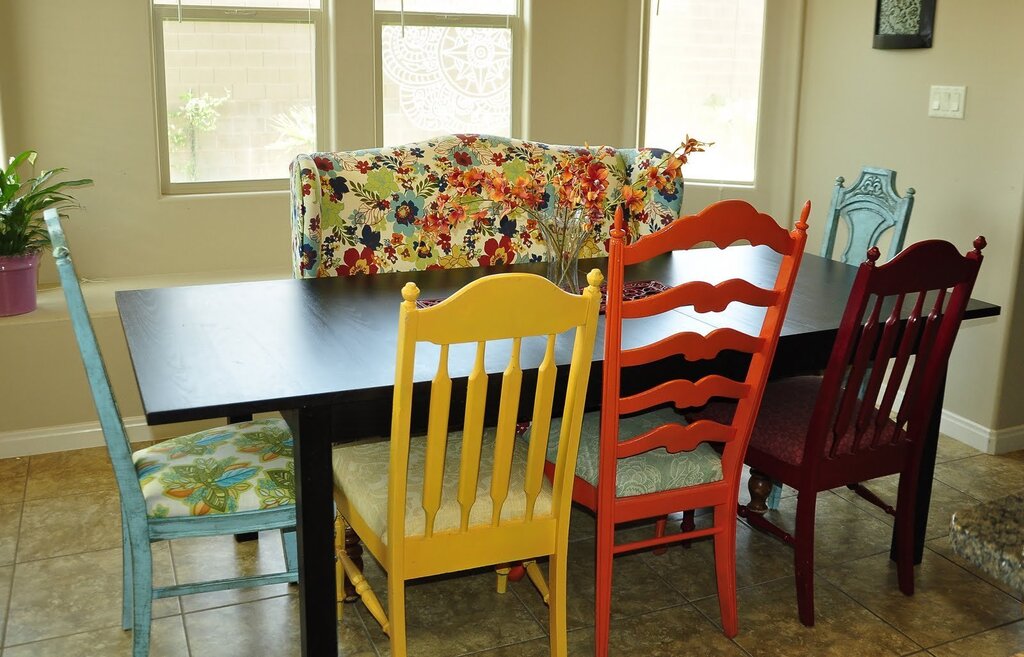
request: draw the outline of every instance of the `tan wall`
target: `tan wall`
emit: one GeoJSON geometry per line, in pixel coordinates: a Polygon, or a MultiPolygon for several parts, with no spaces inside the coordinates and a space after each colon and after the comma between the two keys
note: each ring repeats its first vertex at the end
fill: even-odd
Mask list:
{"type": "Polygon", "coordinates": [[[1024,423],[1024,395],[1001,384],[1009,366],[1020,376],[1020,360],[1009,362],[1004,355],[1010,335],[1009,307],[1013,302],[1020,264],[1022,232],[1022,183],[1024,179],[1024,132],[1020,126],[1020,108],[1024,102],[1024,43],[1017,34],[1024,21],[1024,4],[1014,0],[987,0],[983,2],[948,2],[938,3],[933,48],[913,50],[876,50],[871,47],[875,3],[810,0],[807,4],[794,197],[812,199],[815,209],[808,244],[821,245],[824,218],[835,176],[841,175],[852,181],[864,164],[897,169],[899,190],[913,185],[917,192],[907,243],[927,238],[944,238],[967,250],[975,235],[985,234],[990,244],[974,295],[1004,306],[1002,318],[969,323],[961,333],[950,367],[945,408],[992,429],[1024,423]],[[965,120],[930,118],[926,116],[930,84],[967,85],[965,120]]]}

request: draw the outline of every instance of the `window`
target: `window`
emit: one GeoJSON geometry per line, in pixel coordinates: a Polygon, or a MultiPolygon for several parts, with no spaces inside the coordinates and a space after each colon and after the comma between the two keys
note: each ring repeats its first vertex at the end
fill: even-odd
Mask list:
{"type": "Polygon", "coordinates": [[[322,123],[318,118],[318,46],[322,12],[319,0],[153,0],[154,45],[162,155],[162,188],[169,193],[272,189],[285,189],[289,163],[296,153],[315,150],[322,123]]]}
{"type": "Polygon", "coordinates": [[[519,0],[374,0],[377,33],[378,81],[378,144],[391,145],[420,141],[439,134],[473,132],[508,136],[519,133],[516,85],[520,78],[518,50],[520,15],[519,0]]]}
{"type": "Polygon", "coordinates": [[[642,120],[640,133],[642,145],[671,148],[680,143],[687,133],[716,145],[687,164],[686,173],[689,180],[714,181],[743,184],[754,184],[765,7],[765,0],[649,0],[648,10],[642,120]]]}

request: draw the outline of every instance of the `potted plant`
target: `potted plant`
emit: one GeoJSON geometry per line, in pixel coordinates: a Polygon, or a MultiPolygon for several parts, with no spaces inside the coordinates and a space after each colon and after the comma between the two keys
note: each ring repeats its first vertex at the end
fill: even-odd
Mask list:
{"type": "Polygon", "coordinates": [[[15,315],[30,312],[36,308],[37,269],[42,249],[49,245],[49,236],[42,218],[43,209],[54,207],[60,210],[81,206],[74,197],[62,190],[93,183],[91,179],[56,181],[52,178],[67,170],[63,168],[44,170],[38,175],[22,180],[18,170],[23,166],[34,167],[37,152],[29,150],[11,158],[6,170],[0,168],[0,316],[15,315]]]}

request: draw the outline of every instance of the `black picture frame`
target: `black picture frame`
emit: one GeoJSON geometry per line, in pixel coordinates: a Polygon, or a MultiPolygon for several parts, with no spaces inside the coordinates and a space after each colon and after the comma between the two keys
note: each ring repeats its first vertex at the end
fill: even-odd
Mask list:
{"type": "Polygon", "coordinates": [[[881,0],[876,0],[876,13],[874,26],[873,49],[901,49],[930,48],[932,44],[936,0],[881,0]],[[907,4],[916,4],[919,9],[919,20],[916,32],[896,33],[888,32],[884,34],[880,32],[880,26],[885,22],[887,17],[882,14],[886,11],[894,11],[901,8],[893,5],[902,5],[904,9],[907,4]],[[883,8],[883,2],[888,6],[883,8]]]}

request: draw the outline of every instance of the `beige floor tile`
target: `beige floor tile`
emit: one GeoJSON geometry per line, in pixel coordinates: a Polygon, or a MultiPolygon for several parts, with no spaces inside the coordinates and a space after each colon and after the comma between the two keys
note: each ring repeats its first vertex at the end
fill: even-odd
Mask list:
{"type": "Polygon", "coordinates": [[[100,491],[109,491],[116,490],[116,482],[105,446],[85,449],[30,456],[25,498],[27,500],[78,494],[88,494],[100,491]]]}
{"type": "MultiPolygon", "coordinates": [[[[183,583],[280,572],[285,570],[280,531],[260,532],[259,539],[239,543],[230,535],[171,541],[171,553],[177,582],[183,583]]],[[[287,584],[278,584],[185,596],[181,598],[183,609],[187,612],[289,594],[297,587],[287,584]]]]}
{"type": "MultiPolygon", "coordinates": [[[[6,622],[9,609],[8,606],[14,570],[13,566],[4,566],[0,568],[0,639],[3,635],[3,631],[6,626],[6,622]]],[[[0,641],[1,646],[3,641],[0,641]]],[[[0,649],[1,654],[3,649],[0,649]]]]}
{"type": "Polygon", "coordinates": [[[986,501],[1003,497],[1018,490],[1024,489],[1024,459],[1013,456],[980,454],[976,456],[961,459],[947,463],[937,464],[935,468],[935,479],[966,493],[979,500],[986,501]]]}
{"type": "MultiPolygon", "coordinates": [[[[187,634],[192,657],[281,657],[298,656],[300,652],[299,606],[297,596],[281,596],[272,598],[185,614],[187,634]]],[[[357,614],[346,614],[340,623],[338,635],[339,657],[370,657],[375,654],[362,622],[357,614]]]]}
{"type": "MultiPolygon", "coordinates": [[[[660,555],[649,552],[640,553],[648,566],[661,575],[664,580],[691,601],[718,594],[713,538],[702,538],[690,542],[688,547],[673,545],[660,555]]],[[[743,588],[793,574],[793,550],[773,537],[750,527],[741,521],[737,523],[737,558],[736,565],[737,587],[743,588]]],[[[696,527],[700,528],[712,526],[712,514],[697,517],[696,527]]]]}
{"type": "MultiPolygon", "coordinates": [[[[797,617],[795,586],[794,578],[785,578],[739,591],[739,632],[734,641],[753,657],[887,657],[912,653],[922,648],[821,578],[816,581],[815,610],[815,627],[804,627],[797,617]]],[[[717,624],[719,615],[717,596],[699,601],[694,605],[717,624]]]]}
{"type": "MultiPolygon", "coordinates": [[[[614,656],[659,657],[697,656],[718,657],[741,657],[747,654],[690,605],[684,605],[627,618],[617,619],[612,622],[609,643],[609,654],[614,656]]],[[[479,653],[479,657],[546,657],[550,654],[548,638],[543,638],[479,653]]],[[[568,652],[571,657],[588,657],[593,654],[594,633],[592,627],[568,632],[568,652]]]]}
{"type": "Polygon", "coordinates": [[[0,565],[12,564],[15,560],[22,519],[23,504],[6,504],[0,505],[0,565]]]}
{"type": "Polygon", "coordinates": [[[22,518],[17,557],[19,562],[31,561],[70,554],[113,548],[121,545],[120,502],[116,492],[108,491],[88,494],[38,499],[25,502],[22,518]]]}
{"type": "Polygon", "coordinates": [[[24,498],[29,462],[29,457],[18,457],[0,460],[0,502],[5,503],[19,502],[24,498]]]}
{"type": "Polygon", "coordinates": [[[1019,602],[933,552],[926,549],[921,566],[915,568],[915,595],[906,597],[898,590],[896,565],[885,555],[877,555],[818,571],[816,586],[825,579],[841,589],[859,603],[925,648],[974,634],[1021,618],[1022,610],[1019,602]]]}
{"type": "MultiPolygon", "coordinates": [[[[660,609],[682,605],[687,600],[663,579],[659,572],[648,565],[648,561],[641,552],[616,556],[613,563],[612,602],[612,618],[631,616],[660,609]]],[[[595,594],[595,541],[587,540],[570,544],[567,591],[567,622],[569,630],[594,624],[595,594]]],[[[529,579],[525,578],[510,587],[541,622],[546,631],[548,624],[548,608],[529,579]]],[[[642,528],[634,530],[638,534],[652,534],[653,529],[642,528]]],[[[540,563],[542,572],[547,576],[547,562],[540,563]]]]}
{"type": "Polygon", "coordinates": [[[943,557],[964,568],[978,577],[1018,600],[1024,601],[1024,593],[1011,587],[1002,581],[989,575],[955,553],[952,548],[950,538],[946,536],[930,540],[925,543],[927,547],[943,557]]]}
{"type": "MultiPolygon", "coordinates": [[[[472,571],[422,579],[407,583],[406,596],[407,643],[409,655],[456,655],[475,652],[496,646],[521,642],[544,636],[544,630],[517,595],[510,591],[502,596],[495,591],[496,578],[492,569],[481,569],[472,571]]],[[[364,554],[364,573],[384,608],[388,607],[386,578],[383,571],[372,557],[364,554]]],[[[368,629],[370,637],[382,657],[390,655],[389,644],[379,625],[359,602],[356,606],[368,629]]],[[[532,586],[527,581],[521,581],[515,585],[532,586]]]]}
{"type": "MultiPolygon", "coordinates": [[[[949,534],[950,519],[955,511],[977,504],[978,500],[970,495],[939,481],[933,481],[931,498],[929,508],[926,539],[941,537],[949,534]]],[[[849,501],[859,508],[891,526],[895,517],[888,515],[885,511],[844,487],[832,491],[838,496],[849,501]]],[[[886,502],[895,507],[898,491],[898,474],[865,482],[868,488],[886,502]]]]}
{"type": "MultiPolygon", "coordinates": [[[[888,553],[891,544],[892,528],[888,525],[831,492],[818,493],[815,517],[815,568],[839,563],[882,552],[888,553]]],[[[790,533],[795,532],[796,497],[782,498],[779,511],[768,511],[765,518],[790,533]]]]}
{"type": "Polygon", "coordinates": [[[1020,621],[999,627],[956,641],[932,648],[931,652],[938,657],[1009,657],[1024,651],[1024,621],[1020,621]]]}
{"type": "Polygon", "coordinates": [[[959,459],[978,455],[982,453],[977,449],[957,440],[944,435],[940,434],[937,446],[936,463],[943,463],[959,459]]]}
{"type": "MultiPolygon", "coordinates": [[[[5,641],[8,646],[116,626],[121,623],[122,577],[120,548],[16,564],[5,641]]],[[[169,551],[163,546],[157,546],[154,552],[155,580],[158,586],[172,582],[169,551]]],[[[176,598],[154,601],[154,616],[161,617],[180,613],[176,598]]]]}
{"type": "MultiPolygon", "coordinates": [[[[122,655],[130,655],[132,646],[132,632],[124,631],[118,626],[6,648],[3,652],[3,657],[92,657],[122,655]]],[[[151,631],[150,657],[189,657],[181,615],[153,620],[151,631]]]]}

